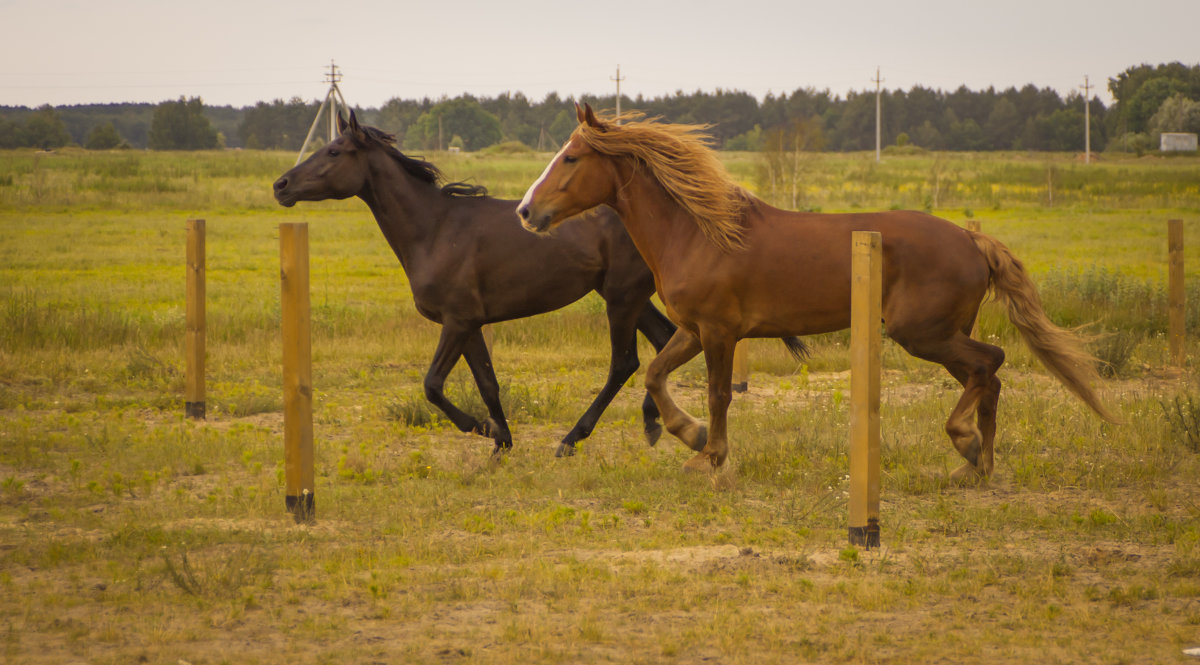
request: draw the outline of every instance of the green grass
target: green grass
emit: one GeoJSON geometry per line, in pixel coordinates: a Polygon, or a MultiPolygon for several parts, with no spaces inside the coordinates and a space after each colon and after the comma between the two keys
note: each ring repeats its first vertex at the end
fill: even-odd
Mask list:
{"type": "MultiPolygon", "coordinates": [[[[1178,662],[1200,626],[1200,509],[1196,374],[1166,367],[1164,283],[1167,217],[1187,219],[1188,273],[1196,276],[1197,161],[1189,159],[1106,161],[1089,170],[1065,157],[1034,155],[916,155],[874,161],[871,154],[815,156],[804,205],[829,211],[924,206],[933,173],[943,171],[937,213],[959,222],[973,216],[1025,260],[1055,320],[1110,333],[1103,355],[1123,358],[1104,394],[1129,425],[1102,424],[1043,373],[993,305],[985,309],[980,333],[1006,347],[995,481],[983,488],[960,488],[946,481],[958,461],[941,428],[959,393],[945,372],[884,343],[881,553],[846,548],[848,357],[844,333],[813,338],[814,356],[799,364],[774,340],[751,341],[751,390],[731,406],[731,468],[715,479],[680,472],[690,453],[668,437],[651,449],[642,440],[640,371],[571,460],[555,460],[552,451],[601,386],[609,360],[602,304],[592,297],[553,314],[495,326],[495,361],[517,446],[502,462],[490,460],[491,441],[459,433],[423,403],[421,381],[436,345],[437,327],[416,315],[403,273],[360,201],[278,208],[269,185],[294,159],[284,153],[63,153],[0,152],[0,654],[11,663],[558,662],[1178,662]],[[310,222],[318,522],[298,527],[284,511],[277,224],[282,221],[310,222]],[[183,304],[185,219],[208,219],[208,421],[183,419],[183,304]],[[1054,207],[1038,198],[1048,168],[1057,175],[1054,207]]],[[[550,155],[429,155],[455,179],[470,179],[517,198],[550,155]]],[[[704,363],[696,359],[674,374],[673,392],[690,411],[704,415],[704,363]]],[[[452,398],[483,415],[468,373],[460,366],[447,385],[452,398]]],[[[753,155],[724,155],[743,183],[758,188],[753,155]]]]}

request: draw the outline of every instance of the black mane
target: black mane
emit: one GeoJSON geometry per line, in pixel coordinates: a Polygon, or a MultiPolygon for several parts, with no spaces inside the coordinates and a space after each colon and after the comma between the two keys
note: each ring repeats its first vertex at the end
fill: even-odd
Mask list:
{"type": "Polygon", "coordinates": [[[362,130],[369,139],[376,143],[398,162],[407,173],[422,182],[439,187],[445,195],[459,197],[479,197],[488,195],[487,187],[461,182],[452,182],[443,184],[445,177],[438,167],[429,162],[408,156],[399,151],[395,146],[395,136],[382,130],[373,127],[363,126],[362,130]]]}

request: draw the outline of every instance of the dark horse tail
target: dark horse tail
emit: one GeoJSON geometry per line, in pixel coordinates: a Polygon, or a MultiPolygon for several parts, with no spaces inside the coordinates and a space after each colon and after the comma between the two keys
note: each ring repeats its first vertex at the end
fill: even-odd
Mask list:
{"type": "Polygon", "coordinates": [[[1115,423],[1121,422],[1099,399],[1091,386],[1101,380],[1097,368],[1099,361],[1084,348],[1082,340],[1072,332],[1056,326],[1047,316],[1035,287],[1019,259],[1005,246],[995,239],[981,233],[967,231],[984,256],[991,272],[990,283],[994,293],[1006,306],[1009,318],[1021,334],[1026,343],[1041,362],[1062,384],[1105,420],[1115,423]]]}
{"type": "Polygon", "coordinates": [[[781,338],[791,356],[797,361],[803,361],[811,356],[811,349],[798,337],[790,336],[781,338]]]}

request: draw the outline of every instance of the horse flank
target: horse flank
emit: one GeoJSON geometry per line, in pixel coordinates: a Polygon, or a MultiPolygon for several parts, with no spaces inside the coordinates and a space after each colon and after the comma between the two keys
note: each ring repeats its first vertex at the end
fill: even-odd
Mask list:
{"type": "Polygon", "coordinates": [[[709,145],[712,139],[705,131],[708,125],[661,124],[639,119],[641,114],[623,114],[621,125],[606,121],[598,129],[581,122],[571,137],[577,138],[599,153],[613,156],[634,158],[639,165],[644,165],[672,198],[690,214],[706,237],[722,251],[733,251],[745,248],[742,215],[750,200],[749,195],[734,181],[709,145]]]}

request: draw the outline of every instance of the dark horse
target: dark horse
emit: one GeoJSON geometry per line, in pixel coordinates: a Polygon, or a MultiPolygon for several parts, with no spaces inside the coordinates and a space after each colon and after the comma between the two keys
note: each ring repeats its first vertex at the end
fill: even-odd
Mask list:
{"type": "Polygon", "coordinates": [[[969,334],[984,295],[990,288],[1007,307],[1009,317],[1040,361],[1071,391],[1105,419],[1114,419],[1091,388],[1099,380],[1095,359],[1083,349],[1079,338],[1048,320],[1034,286],[1018,259],[999,241],[924,213],[904,211],[834,215],[790,212],[771,207],[735,184],[708,145],[702,127],[631,120],[621,124],[601,120],[587,107],[576,107],[580,125],[519,205],[519,216],[530,231],[545,232],[574,215],[603,203],[615,208],[653,273],[668,316],[681,327],[647,369],[646,383],[669,431],[698,453],[685,467],[705,470],[722,464],[728,454],[726,415],[731,396],[731,357],[739,338],[813,334],[843,329],[849,325],[851,233],[856,230],[880,232],[883,245],[882,313],[888,336],[914,356],[942,364],[965,389],[945,426],[953,446],[968,461],[954,473],[956,478],[987,477],[993,470],[993,445],[1001,383],[995,374],[1005,358],[1001,348],[972,339],[969,334]],[[710,423],[707,428],[675,405],[666,386],[666,375],[702,350],[707,364],[710,423]]]}
{"type": "MultiPolygon", "coordinates": [[[[604,207],[586,215],[589,223],[569,222],[554,237],[539,238],[522,230],[514,217],[517,202],[488,197],[484,188],[461,183],[445,184],[441,172],[430,163],[404,155],[394,147],[394,137],[378,129],[359,125],[353,112],[348,121],[338,118],[341,135],[275,181],[274,196],[281,205],[358,196],[369,206],[383,234],[407,273],[417,311],[442,326],[438,347],[424,380],[425,396],[461,430],[493,438],[496,453],[512,447],[512,438],[499,397],[499,387],[481,329],[482,325],[555,311],[595,290],[605,301],[611,341],[611,363],[606,383],[579,421],[563,438],[556,455],[573,455],[576,442],[589,436],[606,407],[639,365],[635,335],[638,329],[659,350],[674,333],[674,326],[649,302],[654,290],[654,279],[613,210],[604,207]],[[490,418],[481,422],[454,405],[443,392],[444,382],[460,357],[465,357],[490,418]]],[[[661,431],[654,402],[647,396],[642,406],[647,433],[661,431]]]]}

